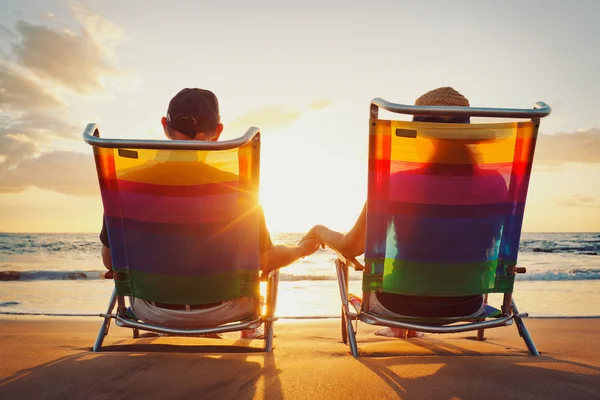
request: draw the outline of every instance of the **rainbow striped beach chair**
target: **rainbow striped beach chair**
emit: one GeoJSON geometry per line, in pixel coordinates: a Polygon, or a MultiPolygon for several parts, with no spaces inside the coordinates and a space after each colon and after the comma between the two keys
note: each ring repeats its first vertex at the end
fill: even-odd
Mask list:
{"type": "Polygon", "coordinates": [[[258,128],[251,128],[238,139],[216,142],[157,140],[128,140],[100,138],[96,124],[88,124],[83,135],[85,141],[93,146],[113,264],[115,286],[106,313],[99,315],[104,319],[92,350],[99,351],[108,332],[111,320],[115,319],[117,326],[132,328],[134,338],[139,337],[139,330],[185,336],[229,332],[255,328],[265,323],[265,351],[272,350],[274,314],[277,296],[278,272],[272,272],[267,280],[266,313],[261,312],[259,274],[259,220],[261,212],[258,200],[260,153],[260,134],[258,128]],[[254,307],[243,319],[200,329],[178,329],[150,324],[127,315],[125,297],[188,308],[244,297],[254,298],[254,307]]]}
{"type": "Polygon", "coordinates": [[[539,354],[522,320],[527,314],[518,311],[512,296],[516,273],[526,273],[524,268],[516,267],[524,210],[540,119],[550,114],[550,108],[542,102],[536,103],[533,109],[510,109],[413,106],[392,103],[376,97],[371,101],[369,127],[369,165],[365,265],[339,255],[336,265],[342,303],[342,337],[345,344],[349,343],[352,355],[359,357],[353,321],[432,333],[478,331],[477,338],[482,341],[484,329],[515,324],[531,355],[539,354]],[[486,305],[484,313],[466,318],[399,316],[391,318],[377,313],[370,307],[371,295],[378,292],[403,295],[445,297],[481,295],[504,293],[500,311],[486,305]],[[469,124],[401,121],[379,119],[379,108],[395,113],[424,116],[474,117],[525,119],[529,121],[469,124]],[[362,301],[348,294],[348,266],[363,271],[362,287],[363,293],[362,301]]]}

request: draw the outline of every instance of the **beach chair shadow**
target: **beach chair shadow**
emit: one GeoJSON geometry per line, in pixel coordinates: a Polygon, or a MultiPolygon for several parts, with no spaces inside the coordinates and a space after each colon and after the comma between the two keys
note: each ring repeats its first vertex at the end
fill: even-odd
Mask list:
{"type": "Polygon", "coordinates": [[[595,366],[543,356],[533,358],[522,354],[505,356],[484,354],[488,357],[474,357],[469,354],[462,354],[458,357],[454,354],[446,356],[437,353],[427,356],[417,355],[410,357],[358,357],[359,362],[379,378],[403,399],[444,398],[476,399],[481,398],[505,398],[507,393],[516,398],[555,398],[560,399],[565,397],[586,398],[596,398],[599,385],[596,381],[599,369],[595,366]],[[491,356],[494,362],[488,361],[491,356]]]}
{"type": "Polygon", "coordinates": [[[183,343],[181,336],[177,335],[170,336],[158,335],[153,336],[141,334],[139,338],[133,339],[118,340],[110,344],[103,344],[102,351],[107,352],[134,353],[138,352],[147,353],[174,353],[197,354],[211,354],[215,353],[232,354],[243,354],[264,353],[264,346],[256,347],[255,340],[249,339],[233,339],[229,337],[216,339],[211,338],[186,336],[183,343]]]}
{"type": "Polygon", "coordinates": [[[139,330],[171,335],[191,336],[224,333],[256,328],[264,324],[264,350],[272,350],[274,316],[279,275],[277,271],[269,273],[266,292],[266,307],[261,306],[259,276],[259,224],[262,213],[258,200],[260,153],[260,131],[252,127],[240,138],[218,142],[192,141],[103,139],[95,124],[88,124],[83,135],[85,141],[93,147],[112,259],[115,286],[106,312],[99,315],[104,319],[92,351],[99,351],[109,330],[111,319],[119,326],[133,329],[133,338],[139,338],[139,330]],[[234,320],[221,321],[218,325],[184,329],[140,321],[127,310],[125,298],[149,302],[157,309],[178,310],[181,314],[198,309],[210,309],[213,305],[236,299],[245,299],[248,305],[245,315],[237,315],[234,320]]]}
{"type": "MultiPolygon", "coordinates": [[[[130,346],[134,351],[103,352],[99,353],[82,352],[64,357],[18,372],[0,380],[0,398],[34,398],[38,399],[79,398],[111,398],[223,398],[252,399],[257,397],[283,398],[281,385],[273,351],[249,355],[232,354],[232,349],[242,349],[244,344],[235,342],[228,350],[222,347],[214,355],[195,354],[191,357],[180,350],[168,354],[156,352],[148,346],[149,352],[142,351],[138,346],[130,346]]],[[[178,346],[174,346],[169,350],[174,350],[178,346]]]]}
{"type": "Polygon", "coordinates": [[[354,322],[434,333],[453,333],[477,331],[478,340],[483,340],[485,329],[515,324],[531,355],[540,355],[523,321],[527,314],[519,312],[512,296],[516,273],[526,273],[524,268],[516,267],[524,210],[540,119],[550,113],[550,108],[542,102],[536,104],[533,109],[496,109],[490,108],[410,106],[391,103],[377,97],[371,103],[369,126],[369,170],[365,254],[365,265],[338,252],[336,268],[342,303],[342,341],[349,345],[353,357],[359,357],[354,322]],[[409,315],[381,315],[371,304],[379,293],[396,295],[444,298],[484,295],[491,293],[504,293],[500,309],[487,306],[480,312],[465,318],[455,318],[433,315],[426,318],[409,315]],[[468,124],[464,123],[414,122],[379,119],[379,108],[395,113],[411,115],[526,119],[530,121],[468,124]],[[348,267],[362,272],[362,299],[348,293],[348,267]]]}

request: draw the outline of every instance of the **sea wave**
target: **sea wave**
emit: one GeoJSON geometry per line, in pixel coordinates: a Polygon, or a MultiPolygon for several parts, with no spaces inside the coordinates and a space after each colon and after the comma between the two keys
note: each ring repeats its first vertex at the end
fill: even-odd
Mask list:
{"type": "Polygon", "coordinates": [[[521,274],[517,275],[517,280],[544,281],[563,281],[570,280],[568,281],[587,280],[600,280],[600,269],[594,268],[577,268],[573,269],[565,269],[543,270],[530,270],[525,274],[521,274]]]}
{"type": "Polygon", "coordinates": [[[535,253],[541,252],[546,253],[563,253],[583,255],[598,255],[598,251],[593,251],[598,247],[594,246],[588,247],[580,247],[576,248],[572,247],[566,248],[568,247],[558,248],[545,248],[535,247],[530,250],[535,253]]]}
{"type": "MultiPolygon", "coordinates": [[[[87,271],[76,270],[72,271],[0,271],[0,281],[36,281],[59,280],[95,280],[104,279],[105,270],[97,270],[87,271]]],[[[567,269],[537,270],[530,270],[525,274],[518,274],[516,280],[542,281],[585,280],[600,280],[600,268],[569,268],[567,269]]],[[[280,273],[280,281],[289,282],[312,281],[334,281],[338,279],[333,275],[317,274],[294,274],[280,273]]],[[[360,281],[362,278],[360,274],[351,274],[349,279],[353,281],[360,281]]]]}
{"type": "Polygon", "coordinates": [[[104,275],[106,271],[0,271],[0,281],[34,281],[57,280],[91,280],[104,279],[104,275]]]}

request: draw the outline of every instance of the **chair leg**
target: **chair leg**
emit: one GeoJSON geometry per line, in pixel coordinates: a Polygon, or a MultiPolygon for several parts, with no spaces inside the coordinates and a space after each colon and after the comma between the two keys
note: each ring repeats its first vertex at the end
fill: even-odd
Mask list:
{"type": "Polygon", "coordinates": [[[352,325],[352,321],[350,318],[346,318],[347,324],[348,339],[352,356],[356,358],[360,357],[359,356],[359,353],[357,345],[356,336],[352,325]]]}
{"type": "Polygon", "coordinates": [[[338,259],[336,262],[336,269],[342,304],[342,311],[343,315],[342,322],[345,326],[342,330],[342,338],[344,341],[344,331],[346,332],[351,352],[354,357],[358,357],[359,355],[355,333],[352,324],[352,319],[349,315],[349,313],[347,279],[348,275],[348,267],[338,259]]]}
{"type": "Polygon", "coordinates": [[[483,329],[481,329],[477,331],[476,341],[482,341],[484,340],[484,336],[485,330],[483,329]]]}
{"type": "MultiPolygon", "coordinates": [[[[476,340],[478,341],[482,341],[484,340],[484,336],[485,330],[483,329],[479,329],[477,332],[476,340]]],[[[486,293],[484,297],[484,301],[483,301],[487,306],[488,298],[488,294],[486,293]]],[[[480,319],[482,320],[478,320],[478,322],[482,322],[486,320],[484,319],[480,319]]]]}
{"type": "Polygon", "coordinates": [[[116,302],[116,290],[114,288],[109,301],[109,305],[103,322],[101,326],[97,336],[96,341],[93,347],[93,352],[98,352],[102,345],[105,337],[108,333],[110,325],[111,317],[110,315],[115,306],[116,302]]]}
{"type": "MultiPolygon", "coordinates": [[[[521,317],[515,317],[514,319],[520,336],[522,337],[531,355],[535,356],[539,356],[540,354],[537,349],[530,334],[529,333],[521,317]]],[[[518,310],[513,299],[511,302],[511,308],[514,315],[518,314],[518,310]]]]}
{"type": "Polygon", "coordinates": [[[267,320],[264,327],[265,343],[265,352],[271,352],[273,348],[273,335],[274,337],[273,329],[274,323],[270,319],[274,317],[275,313],[276,306],[277,300],[277,293],[279,277],[279,270],[276,270],[273,275],[269,277],[267,287],[267,320]]]}
{"type": "Polygon", "coordinates": [[[267,352],[271,352],[273,348],[273,325],[271,321],[266,321],[265,324],[265,333],[264,331],[265,339],[265,351],[267,352]]]}
{"type": "Polygon", "coordinates": [[[135,328],[133,328],[133,337],[134,339],[138,339],[140,336],[139,329],[135,328]]]}
{"type": "Polygon", "coordinates": [[[347,323],[347,319],[344,310],[342,306],[341,313],[341,330],[342,340],[345,345],[348,345],[348,336],[347,323]]]}

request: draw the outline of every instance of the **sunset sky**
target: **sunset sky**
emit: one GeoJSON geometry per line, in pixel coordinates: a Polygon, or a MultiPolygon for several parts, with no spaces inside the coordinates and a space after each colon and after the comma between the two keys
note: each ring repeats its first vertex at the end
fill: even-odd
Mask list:
{"type": "Polygon", "coordinates": [[[185,86],[212,89],[219,98],[226,139],[242,135],[250,125],[262,128],[261,198],[271,232],[301,232],[318,222],[345,231],[352,225],[366,197],[367,125],[369,102],[374,96],[409,105],[422,93],[440,86],[454,86],[476,106],[528,108],[541,99],[550,105],[554,112],[542,121],[524,225],[524,231],[600,231],[600,1],[403,1],[395,0],[349,1],[172,1],[164,2],[131,1],[1,0],[0,11],[0,232],[96,232],[100,228],[102,210],[91,150],[80,137],[87,122],[97,122],[102,136],[124,138],[162,138],[160,121],[172,96],[185,86]]]}

